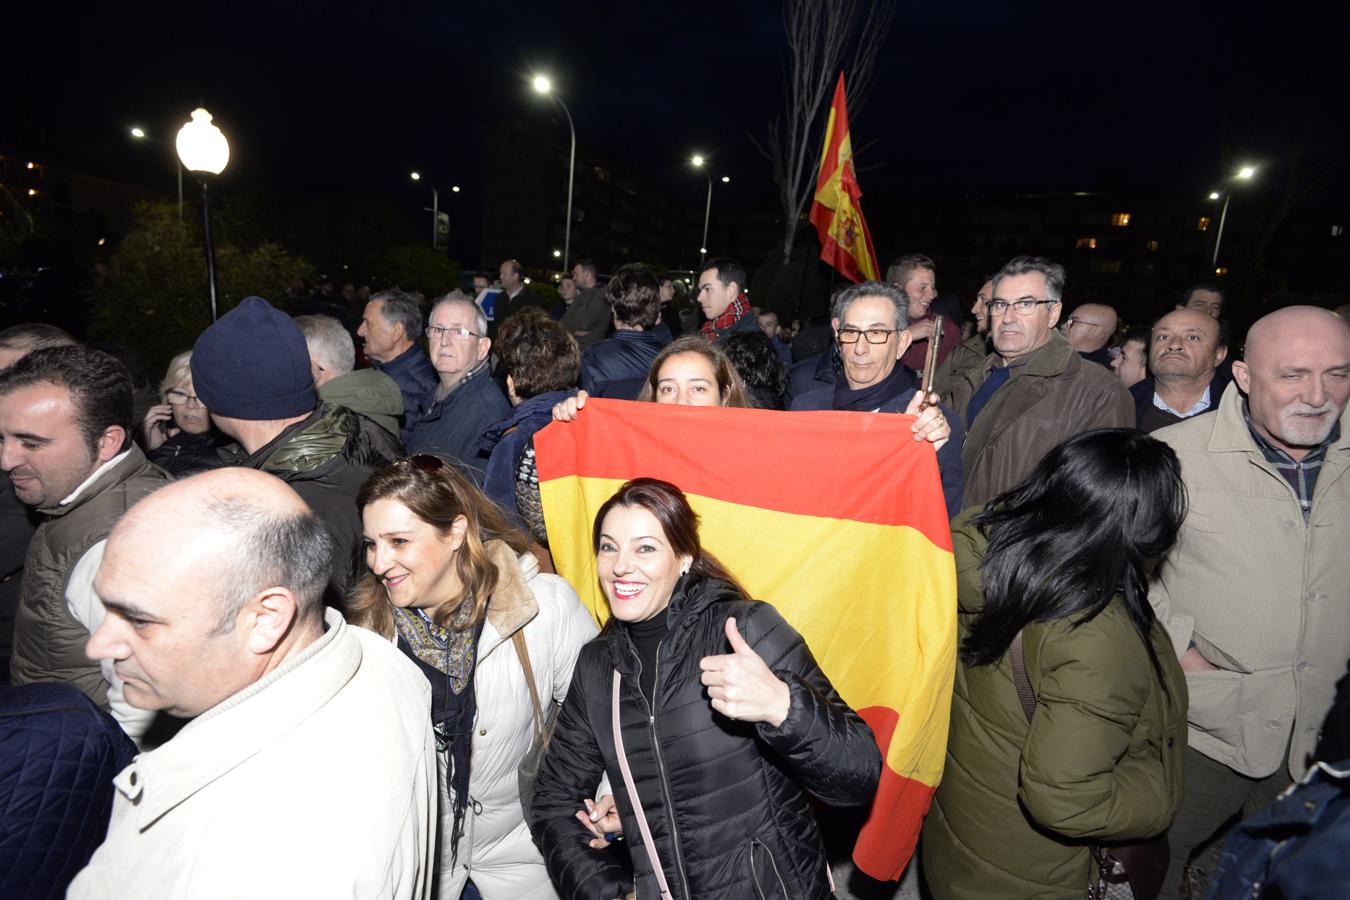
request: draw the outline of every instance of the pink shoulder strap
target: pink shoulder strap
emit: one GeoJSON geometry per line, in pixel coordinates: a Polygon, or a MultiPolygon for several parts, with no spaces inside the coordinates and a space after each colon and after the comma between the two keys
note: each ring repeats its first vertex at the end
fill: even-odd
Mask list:
{"type": "Polygon", "coordinates": [[[616,753],[622,777],[647,854],[657,882],[662,900],[668,900],[672,897],[665,874],[658,857],[652,835],[635,786],[627,760],[622,738],[620,708],[620,674],[616,668],[613,673],[612,692],[612,728],[616,753]]]}

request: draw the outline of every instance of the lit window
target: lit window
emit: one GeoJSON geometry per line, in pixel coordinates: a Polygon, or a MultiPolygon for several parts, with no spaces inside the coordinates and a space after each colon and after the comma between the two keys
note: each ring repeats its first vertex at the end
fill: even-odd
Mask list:
{"type": "Polygon", "coordinates": [[[1113,226],[1124,227],[1130,225],[1131,214],[1126,212],[1113,213],[1111,221],[1113,226]]]}
{"type": "Polygon", "coordinates": [[[1222,276],[1227,274],[1229,270],[1225,265],[1224,267],[1217,267],[1215,270],[1215,274],[1218,276],[1222,276]]]}
{"type": "Polygon", "coordinates": [[[1151,252],[1157,252],[1159,249],[1159,241],[1155,240],[1148,240],[1146,243],[1147,250],[1151,252]]]}
{"type": "Polygon", "coordinates": [[[1076,242],[1076,248],[1083,249],[1096,249],[1097,245],[1097,241],[1095,237],[1079,237],[1076,242]]]}
{"type": "Polygon", "coordinates": [[[1196,229],[1199,231],[1207,231],[1210,224],[1210,217],[1206,216],[1201,216],[1197,221],[1196,229]]]}
{"type": "Polygon", "coordinates": [[[1344,225],[1331,225],[1331,237],[1339,237],[1344,235],[1344,225]]]}

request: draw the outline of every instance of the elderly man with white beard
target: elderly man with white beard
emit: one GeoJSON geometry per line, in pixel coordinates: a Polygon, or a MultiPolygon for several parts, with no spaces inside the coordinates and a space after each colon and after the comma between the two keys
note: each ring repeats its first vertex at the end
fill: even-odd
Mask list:
{"type": "Polygon", "coordinates": [[[1235,814],[1251,815],[1304,773],[1350,654],[1350,439],[1346,432],[1345,412],[1350,391],[1350,326],[1332,312],[1312,307],[1291,307],[1264,316],[1248,332],[1245,359],[1233,364],[1234,383],[1226,388],[1216,414],[1197,416],[1153,433],[1177,451],[1190,503],[1179,540],[1160,566],[1150,597],[1186,672],[1190,703],[1185,800],[1169,833],[1172,858],[1162,898],[1177,898],[1188,854],[1235,814]]]}

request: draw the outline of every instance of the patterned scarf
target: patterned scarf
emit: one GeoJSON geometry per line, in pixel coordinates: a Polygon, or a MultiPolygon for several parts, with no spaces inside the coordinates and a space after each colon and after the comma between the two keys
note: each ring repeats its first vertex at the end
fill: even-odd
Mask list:
{"type": "Polygon", "coordinates": [[[744,294],[737,296],[721,315],[714,319],[706,322],[701,327],[702,334],[710,341],[716,340],[718,332],[725,331],[730,328],[741,318],[751,311],[751,307],[744,294]]]}

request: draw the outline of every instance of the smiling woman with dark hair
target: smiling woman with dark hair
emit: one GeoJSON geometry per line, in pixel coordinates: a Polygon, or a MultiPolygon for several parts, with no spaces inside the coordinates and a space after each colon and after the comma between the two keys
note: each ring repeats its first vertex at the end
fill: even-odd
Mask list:
{"type": "Polygon", "coordinates": [[[871,730],[838,695],[800,636],[768,603],[751,600],[732,575],[700,545],[698,519],[681,490],[666,482],[646,478],[627,482],[598,510],[593,535],[599,580],[613,616],[600,636],[583,648],[568,696],[539,775],[531,829],[555,883],[565,897],[607,898],[668,896],[714,900],[762,897],[822,900],[833,895],[825,849],[808,797],[839,806],[865,805],[875,793],[882,759],[871,730]],[[605,847],[618,831],[630,840],[634,877],[605,847]],[[615,787],[614,796],[578,812],[578,798],[591,796],[603,774],[615,787]]]}
{"type": "Polygon", "coordinates": [[[961,645],[944,777],[923,831],[924,873],[936,900],[976,897],[1029,897],[1078,900],[1112,861],[1099,855],[1099,846],[1127,861],[1135,898],[1154,897],[1167,863],[1164,834],[1180,806],[1186,742],[1187,690],[1168,635],[1155,618],[1147,596],[1146,568],[1174,545],[1184,515],[1185,499],[1177,457],[1167,445],[1131,429],[1104,429],[1081,433],[1050,451],[1027,480],[980,510],[967,510],[954,524],[961,645]]]}

